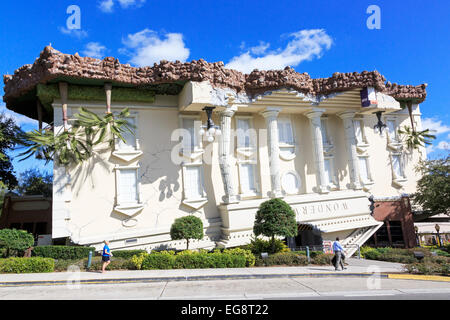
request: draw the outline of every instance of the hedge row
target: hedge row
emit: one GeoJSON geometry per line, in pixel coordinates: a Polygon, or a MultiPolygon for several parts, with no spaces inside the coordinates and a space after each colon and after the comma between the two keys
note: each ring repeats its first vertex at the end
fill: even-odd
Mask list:
{"type": "Polygon", "coordinates": [[[238,250],[229,250],[209,252],[205,250],[201,250],[198,252],[188,250],[177,253],[176,255],[174,251],[167,251],[155,252],[150,254],[142,253],[139,255],[133,256],[132,261],[136,269],[146,270],[155,269],[174,269],[221,268],[242,268],[251,263],[252,259],[250,257],[251,253],[239,248],[238,250]]]}
{"type": "Polygon", "coordinates": [[[0,259],[0,273],[36,273],[53,272],[55,264],[53,259],[51,258],[34,257],[28,258],[10,257],[12,258],[0,259]]]}
{"type": "MultiPolygon", "coordinates": [[[[255,266],[273,266],[278,265],[299,266],[303,266],[308,265],[308,260],[305,254],[301,252],[281,252],[271,255],[264,259],[259,257],[256,258],[255,266]]],[[[316,252],[313,258],[310,254],[311,261],[309,263],[317,265],[331,265],[331,261],[334,255],[332,254],[325,254],[316,252]]]]}
{"type": "Polygon", "coordinates": [[[132,258],[134,255],[138,255],[142,253],[146,253],[148,251],[141,249],[135,249],[131,250],[122,250],[112,251],[113,257],[128,259],[132,258]]]}
{"type": "Polygon", "coordinates": [[[70,246],[38,246],[33,248],[33,256],[51,258],[56,259],[71,260],[87,258],[89,255],[89,251],[96,252],[94,247],[70,246]]]}

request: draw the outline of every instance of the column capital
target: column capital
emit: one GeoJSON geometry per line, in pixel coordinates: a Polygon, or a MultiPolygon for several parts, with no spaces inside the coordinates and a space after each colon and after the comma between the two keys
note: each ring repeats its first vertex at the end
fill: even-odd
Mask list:
{"type": "Polygon", "coordinates": [[[356,113],[355,111],[345,111],[337,113],[338,114],[336,115],[342,119],[353,119],[355,117],[356,113]]]}
{"type": "Polygon", "coordinates": [[[273,107],[267,107],[265,110],[260,112],[261,115],[265,118],[269,118],[274,117],[274,118],[278,117],[278,115],[282,109],[281,108],[273,107]]]}
{"type": "Polygon", "coordinates": [[[221,111],[220,110],[220,115],[223,116],[228,117],[232,117],[237,110],[237,106],[233,105],[231,106],[229,106],[225,109],[221,111]]]}
{"type": "Polygon", "coordinates": [[[311,108],[308,112],[304,113],[306,114],[304,115],[310,119],[320,118],[322,115],[326,110],[321,108],[311,108]]]}

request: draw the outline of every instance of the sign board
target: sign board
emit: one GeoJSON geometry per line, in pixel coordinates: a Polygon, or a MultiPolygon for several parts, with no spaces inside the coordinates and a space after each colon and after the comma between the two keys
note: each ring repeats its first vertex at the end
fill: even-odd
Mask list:
{"type": "Polygon", "coordinates": [[[364,87],[360,92],[361,99],[361,103],[362,107],[370,107],[377,106],[377,102],[375,89],[371,87],[364,87]]]}
{"type": "Polygon", "coordinates": [[[333,253],[333,251],[332,246],[333,242],[329,240],[324,240],[323,243],[323,252],[326,253],[333,253]]]}

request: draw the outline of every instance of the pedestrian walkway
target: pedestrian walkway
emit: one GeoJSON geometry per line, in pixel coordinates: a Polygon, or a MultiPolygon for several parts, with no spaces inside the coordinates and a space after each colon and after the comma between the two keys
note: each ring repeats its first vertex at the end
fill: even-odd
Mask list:
{"type": "Polygon", "coordinates": [[[270,278],[297,277],[366,277],[378,273],[385,277],[390,273],[400,273],[404,272],[402,264],[351,258],[347,262],[346,270],[336,271],[333,266],[319,266],[263,267],[241,268],[197,269],[155,270],[117,271],[109,271],[104,274],[96,271],[88,272],[64,272],[44,273],[22,274],[0,274],[0,286],[54,285],[65,284],[69,281],[79,281],[84,284],[115,283],[150,282],[173,281],[217,280],[224,279],[247,279],[270,278]]]}

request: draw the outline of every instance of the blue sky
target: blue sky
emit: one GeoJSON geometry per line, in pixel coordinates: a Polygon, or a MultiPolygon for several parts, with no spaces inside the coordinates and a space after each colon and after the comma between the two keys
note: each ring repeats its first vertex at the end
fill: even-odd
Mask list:
{"type": "MultiPolygon", "coordinates": [[[[277,68],[289,65],[299,72],[307,72],[313,77],[329,77],[335,72],[348,72],[368,70],[377,70],[393,83],[417,85],[428,82],[426,101],[420,106],[426,128],[435,129],[438,138],[428,150],[430,159],[447,154],[450,142],[450,127],[448,94],[450,90],[449,36],[450,24],[448,17],[450,1],[315,1],[287,0],[273,1],[217,0],[213,1],[155,0],[112,0],[60,1],[3,1],[0,22],[0,73],[9,75],[22,65],[32,63],[48,43],[61,52],[101,58],[108,56],[118,57],[121,62],[138,66],[151,65],[160,59],[188,61],[202,58],[210,62],[221,61],[244,72],[249,68],[277,68]],[[368,29],[366,22],[371,15],[365,11],[371,4],[380,7],[381,29],[368,29]],[[69,30],[66,23],[71,14],[66,11],[70,5],[78,5],[81,14],[80,29],[69,30]]],[[[51,170],[51,166],[32,159],[21,163],[14,160],[16,172],[22,172],[31,166],[51,170]]],[[[36,122],[11,113],[25,130],[36,128],[36,122]]],[[[3,83],[0,83],[0,92],[3,96],[3,83]]],[[[0,110],[5,110],[4,104],[0,102],[0,110]]]]}

